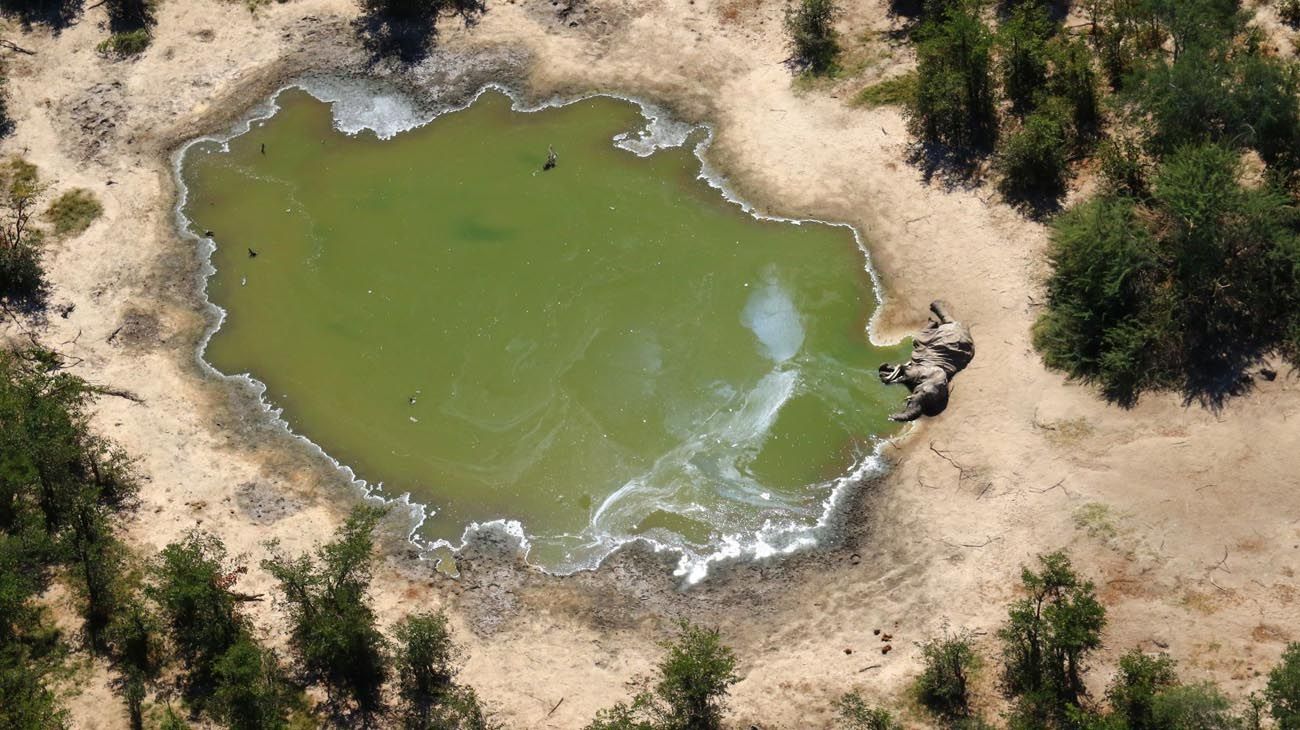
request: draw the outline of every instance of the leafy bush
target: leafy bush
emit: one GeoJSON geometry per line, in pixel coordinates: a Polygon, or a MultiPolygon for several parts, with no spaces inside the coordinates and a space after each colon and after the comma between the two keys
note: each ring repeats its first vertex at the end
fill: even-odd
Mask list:
{"type": "Polygon", "coordinates": [[[452,641],[447,616],[440,612],[418,614],[405,617],[396,627],[394,661],[401,697],[400,714],[405,728],[457,728],[461,730],[476,730],[493,727],[472,689],[454,683],[463,652],[452,641]]]}
{"type": "Polygon", "coordinates": [[[134,596],[127,599],[122,609],[117,612],[108,630],[108,641],[120,672],[119,689],[126,698],[132,727],[141,727],[143,723],[143,703],[147,685],[157,677],[165,661],[162,627],[156,616],[144,603],[134,596]]]}
{"type": "Polygon", "coordinates": [[[25,307],[39,307],[44,303],[48,287],[45,273],[41,264],[41,233],[32,227],[32,218],[37,198],[43,193],[44,186],[40,184],[35,167],[19,159],[13,159],[0,166],[0,267],[0,301],[25,307]]]}
{"type": "Polygon", "coordinates": [[[798,4],[786,9],[785,25],[795,55],[813,73],[824,73],[832,67],[839,50],[839,46],[833,23],[839,12],[835,0],[799,0],[798,4]]]}
{"type": "Polygon", "coordinates": [[[1156,730],[1236,730],[1242,726],[1232,711],[1231,702],[1211,683],[1193,685],[1181,685],[1168,688],[1153,697],[1151,708],[1151,729],[1156,730]]]}
{"type": "Polygon", "coordinates": [[[599,713],[586,730],[715,730],[720,727],[725,707],[725,699],[730,687],[740,679],[735,672],[736,660],[732,651],[721,643],[719,632],[682,622],[676,640],[663,644],[668,653],[658,666],[658,679],[653,690],[638,694],[629,705],[621,703],[599,713]]]}
{"type": "Polygon", "coordinates": [[[902,725],[897,722],[887,710],[870,707],[858,693],[854,692],[846,695],[836,702],[837,720],[835,727],[841,730],[902,730],[902,725]]]}
{"type": "Polygon", "coordinates": [[[96,46],[97,52],[103,55],[110,55],[123,58],[139,55],[145,51],[151,43],[152,37],[149,31],[143,27],[133,30],[114,33],[96,46]]]}
{"type": "Polygon", "coordinates": [[[1241,185],[1237,154],[1216,146],[1186,148],[1169,157],[1156,173],[1150,201],[1140,204],[1123,197],[1104,196],[1070,211],[1055,223],[1049,256],[1054,270],[1048,284],[1048,309],[1036,325],[1035,342],[1049,366],[1060,368],[1075,377],[1099,382],[1107,396],[1131,404],[1144,389],[1181,386],[1190,394],[1216,398],[1235,387],[1241,369],[1265,353],[1275,352],[1300,363],[1293,336],[1300,324],[1300,247],[1296,213],[1284,195],[1268,188],[1251,188],[1241,185]]]}
{"type": "Polygon", "coordinates": [[[1105,194],[1127,196],[1138,199],[1146,199],[1149,194],[1149,165],[1142,150],[1141,145],[1126,137],[1113,136],[1100,146],[1099,159],[1104,190],[1105,194]]]}
{"type": "Polygon", "coordinates": [[[153,582],[145,591],[160,606],[178,653],[188,666],[191,694],[207,694],[215,683],[215,664],[247,631],[246,619],[238,612],[236,598],[226,587],[242,568],[229,560],[223,543],[215,536],[194,532],[181,541],[167,545],[155,560],[152,569],[153,582]]]}
{"type": "Polygon", "coordinates": [[[1044,200],[1054,200],[1064,191],[1068,167],[1066,152],[1066,132],[1059,108],[1048,106],[1032,113],[1026,117],[1020,129],[1005,139],[998,153],[996,165],[1001,177],[998,187],[1009,199],[1020,202],[1040,202],[1044,200]]]}
{"type": "Polygon", "coordinates": [[[1114,713],[1123,720],[1128,728],[1154,728],[1153,708],[1156,696],[1162,692],[1179,684],[1174,661],[1165,655],[1149,656],[1134,648],[1122,656],[1119,662],[1119,671],[1107,690],[1107,699],[1114,713]]]}
{"type": "Polygon", "coordinates": [[[376,626],[376,618],[368,600],[373,544],[372,532],[384,510],[363,506],[355,509],[331,542],[317,549],[315,556],[288,557],[279,552],[275,542],[268,545],[274,555],[261,564],[279,583],[288,610],[291,627],[290,644],[304,673],[322,681],[331,692],[345,691],[362,712],[368,713],[380,708],[382,687],[389,674],[388,645],[376,626]]]}
{"type": "Polygon", "coordinates": [[[1087,654],[1101,645],[1101,631],[1105,623],[1105,610],[1096,599],[1093,584],[1078,577],[1065,553],[1055,552],[1039,557],[1039,573],[1024,567],[1021,580],[1027,596],[1011,604],[1008,621],[998,634],[1003,643],[1004,670],[1003,689],[1015,701],[1013,714],[1018,725],[1041,728],[1068,727],[1070,715],[1080,707],[1080,699],[1086,692],[1082,677],[1086,669],[1087,654]]]}
{"type": "Polygon", "coordinates": [[[882,106],[904,106],[912,103],[917,91],[917,77],[914,71],[886,79],[862,89],[856,98],[856,103],[871,108],[882,106]]]}
{"type": "Polygon", "coordinates": [[[292,694],[285,682],[275,652],[260,646],[245,634],[228,648],[213,666],[214,691],[211,700],[212,714],[232,730],[270,730],[287,727],[285,720],[292,694]]]}
{"type": "Polygon", "coordinates": [[[986,148],[996,137],[997,125],[991,69],[992,37],[973,3],[959,2],[951,4],[939,17],[926,19],[918,32],[917,92],[908,110],[909,124],[914,134],[926,143],[943,145],[956,150],[970,151],[986,148]]]}
{"type": "Polygon", "coordinates": [[[1048,40],[1055,30],[1048,16],[1046,7],[1033,2],[1026,2],[1016,6],[998,29],[997,40],[1004,94],[1011,103],[1013,112],[1023,115],[1036,107],[1047,80],[1048,66],[1048,40]]]}
{"type": "Polygon", "coordinates": [[[1265,692],[1265,696],[1272,716],[1280,730],[1300,730],[1300,643],[1293,643],[1288,645],[1278,666],[1270,672],[1265,692]]]}
{"type": "Polygon", "coordinates": [[[924,666],[923,672],[916,681],[917,696],[921,704],[931,712],[943,718],[954,719],[968,716],[970,712],[968,683],[970,676],[978,666],[978,659],[965,635],[956,635],[928,641],[921,646],[924,666]]]}
{"type": "Polygon", "coordinates": [[[1097,89],[1097,80],[1087,48],[1081,41],[1057,39],[1048,46],[1048,55],[1051,69],[1047,84],[1048,95],[1066,105],[1076,143],[1090,141],[1095,137],[1101,125],[1101,103],[1097,89]]]}
{"type": "Polygon", "coordinates": [[[103,207],[89,190],[78,188],[67,191],[51,202],[45,213],[45,218],[52,224],[55,234],[60,236],[77,235],[85,231],[103,213],[103,207]]]}

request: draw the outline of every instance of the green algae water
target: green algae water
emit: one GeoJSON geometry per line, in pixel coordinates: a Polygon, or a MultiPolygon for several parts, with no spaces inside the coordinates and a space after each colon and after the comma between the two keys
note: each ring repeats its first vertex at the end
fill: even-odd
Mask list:
{"type": "Polygon", "coordinates": [[[873,454],[905,392],[879,383],[874,370],[881,360],[905,357],[906,347],[874,348],[865,332],[876,301],[863,253],[848,227],[756,219],[700,178],[700,163],[686,144],[639,157],[612,141],[647,126],[639,106],[603,96],[533,112],[515,111],[505,95],[485,92],[474,104],[388,138],[337,131],[330,106],[297,89],[279,94],[276,112],[227,142],[196,142],[182,157],[181,175],[188,191],[182,213],[195,233],[211,231],[215,247],[207,295],[227,314],[205,349],[204,358],[224,374],[247,374],[266,385],[265,399],[293,428],[389,497],[407,493],[427,510],[417,536],[446,549],[487,524],[522,535],[530,563],[560,573],[591,567],[620,544],[640,538],[682,554],[680,573],[698,579],[711,559],[784,553],[812,542],[838,488],[874,465],[873,454]],[[550,145],[559,153],[556,170],[541,171],[550,145]]]}

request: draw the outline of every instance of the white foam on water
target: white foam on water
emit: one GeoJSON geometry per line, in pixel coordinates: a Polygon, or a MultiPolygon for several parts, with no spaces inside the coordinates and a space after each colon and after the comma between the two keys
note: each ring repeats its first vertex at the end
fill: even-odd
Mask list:
{"type": "Polygon", "coordinates": [[[418,107],[412,99],[398,91],[384,88],[374,83],[351,78],[311,77],[298,82],[299,87],[317,99],[330,104],[335,128],[352,136],[369,130],[381,139],[390,139],[398,134],[424,125],[433,118],[429,112],[418,107]]]}
{"type": "Polygon", "coordinates": [[[700,178],[755,218],[795,224],[814,223],[849,228],[863,256],[877,305],[867,325],[866,337],[877,346],[896,344],[876,337],[876,321],[884,305],[883,289],[859,231],[848,224],[768,215],[736,195],[705,157],[714,135],[711,125],[679,122],[657,104],[618,94],[592,94],[569,98],[557,97],[528,106],[512,88],[489,83],[462,104],[431,110],[422,107],[412,98],[379,81],[312,76],[286,85],[224,133],[195,138],[178,149],[172,157],[173,174],[179,193],[174,215],[179,234],[195,243],[202,259],[198,283],[213,318],[195,350],[201,368],[213,377],[237,381],[249,387],[270,421],[330,463],[368,499],[386,504],[407,515],[409,540],[427,553],[446,548],[454,553],[488,537],[495,537],[526,560],[538,539],[573,544],[573,560],[552,572],[563,574],[596,568],[609,555],[631,542],[646,544],[656,552],[671,551],[680,556],[674,573],[688,586],[707,578],[710,566],[789,554],[818,545],[851,487],[886,468],[880,453],[887,441],[877,438],[873,452],[860,458],[846,475],[820,486],[829,489],[816,522],[767,520],[758,531],[723,534],[715,549],[703,553],[679,539],[613,533],[601,528],[626,517],[665,508],[684,514],[708,510],[697,503],[682,504],[671,499],[674,480],[652,484],[664,472],[673,469],[688,477],[708,472],[767,502],[775,496],[739,473],[737,455],[761,445],[783,404],[794,394],[799,378],[797,369],[779,369],[800,351],[805,333],[792,299],[773,278],[753,294],[741,317],[778,366],[746,394],[741,407],[728,415],[715,414],[719,421],[663,458],[644,477],[632,480],[602,502],[582,535],[531,536],[518,520],[503,519],[467,524],[458,543],[445,539],[428,540],[419,535],[420,527],[437,509],[412,501],[410,493],[389,494],[382,483],[369,483],[302,434],[298,434],[266,397],[266,385],[248,373],[228,375],[217,370],[203,358],[209,341],[224,322],[227,312],[207,298],[207,280],[217,271],[212,262],[215,241],[196,234],[184,212],[189,196],[181,171],[186,154],[199,143],[214,143],[228,151],[228,142],[278,113],[278,94],[295,87],[330,105],[335,127],[348,135],[370,131],[383,140],[424,125],[443,114],[466,108],[489,90],[509,95],[513,111],[532,112],[604,95],[637,104],[647,122],[642,129],[614,136],[614,146],[645,157],[661,149],[684,146],[695,131],[704,131],[693,151],[701,165],[700,178]],[[637,501],[628,497],[640,488],[637,501]]]}

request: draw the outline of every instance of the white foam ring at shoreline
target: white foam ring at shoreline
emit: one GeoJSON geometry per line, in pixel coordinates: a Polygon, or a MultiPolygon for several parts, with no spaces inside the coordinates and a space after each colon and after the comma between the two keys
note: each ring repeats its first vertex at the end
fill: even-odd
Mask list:
{"type": "MultiPolygon", "coordinates": [[[[851,224],[808,218],[794,218],[767,214],[739,196],[705,157],[715,135],[710,123],[691,124],[675,120],[663,107],[639,98],[612,93],[594,93],[568,98],[554,97],[529,107],[514,89],[497,83],[484,85],[464,103],[422,110],[416,100],[382,81],[310,75],[283,86],[224,133],[190,139],[172,155],[173,176],[178,190],[174,221],[182,237],[195,242],[200,253],[199,290],[212,317],[194,353],[202,370],[211,377],[240,382],[249,388],[272,423],[329,462],[368,499],[405,512],[410,523],[407,539],[425,554],[443,549],[456,553],[485,537],[504,544],[527,561],[530,545],[526,528],[517,520],[501,519],[467,525],[457,545],[446,539],[426,540],[417,533],[432,511],[427,505],[412,501],[411,494],[385,495],[383,482],[371,484],[303,434],[296,433],[279,408],[275,408],[266,397],[267,386],[247,373],[233,375],[220,372],[203,358],[209,342],[223,324],[228,312],[207,298],[207,281],[217,271],[212,261],[216,242],[195,232],[184,212],[189,197],[182,173],[183,162],[190,148],[201,143],[217,143],[226,151],[230,140],[249,132],[254,124],[271,118],[279,111],[278,98],[284,92],[296,88],[331,106],[336,129],[351,136],[368,131],[385,140],[430,123],[439,116],[468,108],[483,94],[492,91],[507,95],[515,112],[535,112],[598,97],[614,98],[638,105],[646,124],[642,129],[614,136],[613,145],[644,158],[661,149],[683,147],[697,130],[704,133],[692,150],[700,165],[698,177],[755,219],[799,225],[810,223],[848,228],[863,256],[876,304],[867,326],[868,340],[879,347],[898,343],[877,337],[877,321],[885,303],[883,287],[860,232],[851,224]]],[[[593,569],[626,544],[641,543],[657,553],[671,551],[680,554],[674,574],[688,587],[707,577],[710,567],[789,554],[818,545],[826,535],[855,483],[884,472],[883,448],[888,441],[877,439],[872,453],[859,459],[849,473],[833,481],[819,518],[814,524],[766,524],[753,535],[727,534],[714,552],[700,556],[685,546],[670,545],[642,536],[618,537],[605,534],[593,535],[594,542],[605,548],[593,564],[577,569],[593,569]]]]}

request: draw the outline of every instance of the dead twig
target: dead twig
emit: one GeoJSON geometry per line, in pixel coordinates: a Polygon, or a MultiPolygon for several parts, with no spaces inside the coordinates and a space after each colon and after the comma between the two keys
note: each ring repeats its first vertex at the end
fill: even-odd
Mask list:
{"type": "Polygon", "coordinates": [[[958,471],[958,488],[967,476],[969,470],[950,456],[945,452],[940,450],[935,446],[932,440],[929,444],[929,449],[938,456],[946,461],[958,471]]]}
{"type": "Polygon", "coordinates": [[[1044,489],[1035,489],[1031,488],[1030,491],[1038,494],[1042,494],[1053,490],[1060,487],[1068,496],[1069,494],[1068,490],[1064,488],[1063,484],[1066,478],[1063,478],[1054,484],[1044,489]]]}
{"type": "Polygon", "coordinates": [[[7,48],[16,52],[28,55],[37,55],[34,51],[24,48],[9,40],[5,39],[0,39],[0,47],[7,48]]]}
{"type": "Polygon", "coordinates": [[[1227,547],[1225,545],[1222,559],[1214,566],[1210,570],[1211,573],[1215,570],[1222,570],[1227,573],[1231,573],[1231,571],[1224,566],[1229,554],[1227,547]]]}
{"type": "Polygon", "coordinates": [[[554,713],[563,702],[565,698],[562,696],[558,702],[553,706],[551,708],[548,712],[546,716],[548,718],[554,713]]]}
{"type": "Polygon", "coordinates": [[[105,395],[123,398],[142,405],[145,403],[144,399],[137,395],[127,390],[110,388],[100,386],[92,387],[92,392],[101,395],[105,395]]]}

